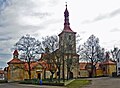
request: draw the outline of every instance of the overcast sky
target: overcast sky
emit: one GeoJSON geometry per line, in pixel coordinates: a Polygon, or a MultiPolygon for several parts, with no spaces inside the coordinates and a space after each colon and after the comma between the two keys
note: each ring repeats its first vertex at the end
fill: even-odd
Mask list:
{"type": "Polygon", "coordinates": [[[38,39],[45,36],[52,35],[58,35],[61,31],[63,29],[64,19],[65,2],[67,1],[68,5],[69,14],[70,22],[71,29],[79,34],[82,39],[81,44],[86,41],[89,36],[93,34],[100,39],[100,45],[106,49],[106,50],[110,50],[111,49],[115,46],[120,47],[120,0],[4,0],[0,0],[0,67],[4,67],[6,65],[5,63],[11,59],[12,59],[12,53],[13,51],[11,49],[16,42],[24,35],[29,34],[38,39]]]}

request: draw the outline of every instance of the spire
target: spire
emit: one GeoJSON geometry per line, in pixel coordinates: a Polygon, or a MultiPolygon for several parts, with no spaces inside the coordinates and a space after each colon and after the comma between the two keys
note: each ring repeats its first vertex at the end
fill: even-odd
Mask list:
{"type": "Polygon", "coordinates": [[[18,52],[16,49],[13,54],[13,58],[18,58],[19,53],[18,52]]]}
{"type": "Polygon", "coordinates": [[[69,20],[69,13],[67,9],[67,1],[66,4],[66,8],[64,14],[64,24],[65,26],[69,26],[70,25],[69,20]]]}

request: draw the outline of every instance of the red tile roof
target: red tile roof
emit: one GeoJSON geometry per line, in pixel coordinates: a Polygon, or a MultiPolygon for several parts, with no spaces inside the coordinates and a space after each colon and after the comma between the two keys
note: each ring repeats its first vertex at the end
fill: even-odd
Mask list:
{"type": "MultiPolygon", "coordinates": [[[[48,61],[43,59],[46,58],[47,54],[43,53],[45,54],[42,54],[40,59],[37,61],[32,61],[30,64],[30,69],[33,70],[37,65],[41,65],[44,69],[49,70],[51,69],[51,66],[46,62],[48,61]]],[[[18,64],[23,63],[24,65],[24,69],[27,70],[29,69],[28,64],[28,62],[21,61],[21,60],[17,58],[13,58],[12,60],[7,63],[8,64],[18,64]]],[[[17,51],[16,49],[15,54],[17,54],[16,51],[17,51]]],[[[57,68],[56,67],[56,69],[57,69],[57,68]]]]}
{"type": "MultiPolygon", "coordinates": [[[[79,66],[80,66],[80,70],[87,70],[86,67],[86,66],[91,64],[92,63],[82,62],[81,62],[79,66]]],[[[101,69],[100,64],[101,66],[101,63],[97,63],[96,65],[96,69],[101,69]]]]}
{"type": "Polygon", "coordinates": [[[7,63],[8,64],[17,64],[22,63],[24,62],[19,59],[15,58],[12,59],[12,60],[7,63]]]}
{"type": "MultiPolygon", "coordinates": [[[[37,65],[39,64],[36,62],[31,62],[30,64],[30,68],[31,70],[37,65]]],[[[25,70],[28,70],[29,69],[28,64],[26,61],[24,65],[25,70]]]]}
{"type": "Polygon", "coordinates": [[[63,31],[59,34],[60,36],[63,32],[67,32],[74,33],[76,34],[77,33],[73,31],[70,27],[71,26],[65,25],[63,31]]]}
{"type": "Polygon", "coordinates": [[[64,29],[63,31],[68,32],[73,32],[73,30],[71,30],[70,26],[66,25],[65,24],[64,29]]]}
{"type": "MultiPolygon", "coordinates": [[[[41,60],[37,62],[31,62],[30,65],[31,70],[35,69],[33,68],[36,67],[38,65],[40,65],[44,68],[48,69],[48,66],[46,62],[41,60]]],[[[26,71],[27,70],[29,69],[28,64],[26,61],[24,65],[26,71]]]]}
{"type": "Polygon", "coordinates": [[[110,60],[107,60],[101,64],[110,65],[115,65],[117,63],[114,61],[110,60]]]}

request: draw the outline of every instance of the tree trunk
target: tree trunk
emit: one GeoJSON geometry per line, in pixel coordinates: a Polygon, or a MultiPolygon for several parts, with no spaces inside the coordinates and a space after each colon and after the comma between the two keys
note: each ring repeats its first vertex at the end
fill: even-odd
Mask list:
{"type": "Polygon", "coordinates": [[[53,76],[54,72],[51,72],[51,74],[52,74],[50,78],[52,82],[53,80],[53,76]]]}
{"type": "Polygon", "coordinates": [[[93,58],[94,54],[94,51],[93,53],[94,49],[94,46],[92,46],[92,51],[91,64],[91,74],[93,78],[94,65],[92,64],[94,64],[93,60],[94,56],[93,58]]]}
{"type": "Polygon", "coordinates": [[[28,71],[29,79],[31,79],[31,70],[30,65],[30,61],[29,59],[28,66],[28,71]]]}
{"type": "Polygon", "coordinates": [[[59,66],[59,83],[60,81],[60,64],[59,66]]]}
{"type": "Polygon", "coordinates": [[[93,77],[94,77],[93,72],[94,74],[94,64],[93,66],[94,63],[92,57],[91,60],[91,69],[90,76],[93,77]]]}

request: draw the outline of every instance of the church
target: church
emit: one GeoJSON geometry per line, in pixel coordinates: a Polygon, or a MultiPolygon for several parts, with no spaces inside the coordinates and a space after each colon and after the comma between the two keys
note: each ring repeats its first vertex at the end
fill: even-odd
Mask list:
{"type": "MultiPolygon", "coordinates": [[[[70,27],[69,16],[69,12],[67,6],[67,4],[64,13],[64,27],[62,31],[58,36],[59,36],[59,49],[51,53],[50,53],[48,49],[46,49],[46,52],[42,54],[39,60],[37,61],[31,61],[30,63],[31,75],[31,79],[35,78],[38,79],[43,79],[50,78],[52,72],[53,78],[61,79],[65,80],[66,79],[76,78],[79,77],[79,56],[76,52],[76,32],[73,31],[70,27]]],[[[13,53],[13,59],[11,59],[8,63],[7,62],[8,66],[6,70],[6,77],[8,81],[18,81],[22,80],[27,79],[29,78],[28,73],[28,63],[20,60],[18,57],[19,53],[18,50],[15,50],[13,53]]]]}

